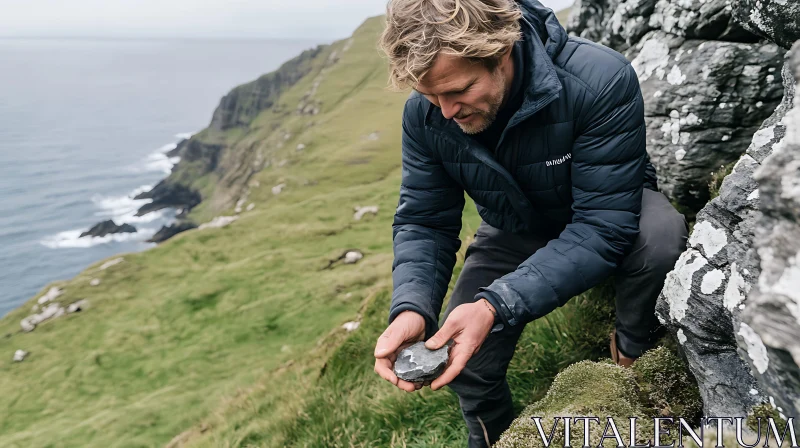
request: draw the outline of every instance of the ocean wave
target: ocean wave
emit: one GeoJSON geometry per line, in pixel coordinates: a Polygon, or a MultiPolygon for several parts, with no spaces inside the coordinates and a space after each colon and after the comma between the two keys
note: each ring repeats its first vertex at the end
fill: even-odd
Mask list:
{"type": "Polygon", "coordinates": [[[195,133],[181,133],[174,135],[179,141],[163,145],[157,149],[146,157],[142,165],[131,168],[135,172],[162,172],[166,174],[170,174],[175,164],[180,161],[180,157],[168,157],[166,154],[175,149],[180,141],[190,138],[195,133]]]}
{"type": "Polygon", "coordinates": [[[185,133],[181,133],[175,134],[175,137],[181,140],[183,140],[191,138],[197,132],[189,132],[185,133]]]}
{"type": "MultiPolygon", "coordinates": [[[[88,237],[80,238],[80,234],[87,229],[68,230],[43,238],[40,243],[49,248],[87,248],[102,244],[114,242],[143,241],[155,234],[158,228],[138,228],[142,224],[150,223],[159,224],[168,224],[174,219],[175,210],[167,209],[151,212],[143,216],[136,216],[136,212],[144,205],[150,203],[153,199],[134,199],[138,194],[151,190],[153,185],[142,185],[125,195],[117,196],[108,196],[96,193],[91,200],[98,210],[93,214],[102,220],[112,219],[118,226],[124,223],[136,225],[138,232],[113,234],[102,237],[88,237]]],[[[178,142],[164,145],[146,157],[143,165],[133,169],[134,172],[151,171],[160,171],[166,174],[170,174],[174,165],[179,161],[181,157],[168,157],[167,153],[177,148],[178,142]]],[[[180,141],[190,138],[194,133],[179,133],[174,136],[180,141]]]]}
{"type": "Polygon", "coordinates": [[[114,242],[143,241],[152,236],[156,230],[147,228],[143,228],[134,233],[126,233],[112,234],[101,237],[88,237],[80,238],[80,234],[84,231],[83,229],[64,231],[50,237],[44,238],[40,243],[46,247],[53,249],[66,248],[87,248],[103,244],[114,242]]]}
{"type": "Polygon", "coordinates": [[[169,157],[164,153],[171,150],[170,148],[165,151],[160,150],[157,152],[151,153],[147,158],[144,166],[144,170],[149,172],[156,171],[160,171],[166,174],[170,174],[175,164],[176,164],[180,161],[180,157],[169,157]]]}
{"type": "Polygon", "coordinates": [[[119,196],[112,196],[94,195],[91,200],[99,210],[95,215],[96,216],[114,220],[118,224],[127,223],[131,224],[152,222],[163,217],[165,210],[155,211],[142,216],[135,216],[139,208],[148,203],[152,202],[152,199],[143,199],[137,200],[133,198],[143,192],[149,191],[153,186],[148,185],[144,185],[135,189],[127,195],[119,196]]]}

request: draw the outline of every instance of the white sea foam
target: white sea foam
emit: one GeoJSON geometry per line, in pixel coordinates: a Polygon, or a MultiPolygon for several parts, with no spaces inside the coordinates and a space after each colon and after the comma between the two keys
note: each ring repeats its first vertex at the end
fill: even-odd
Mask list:
{"type": "Polygon", "coordinates": [[[172,149],[167,149],[166,151],[162,151],[163,147],[156,152],[150,154],[145,161],[144,170],[149,172],[158,171],[164,172],[166,174],[170,174],[175,164],[176,164],[180,161],[180,157],[168,157],[165,153],[172,149]]]}
{"type": "Polygon", "coordinates": [[[181,140],[183,140],[191,138],[196,132],[189,132],[185,133],[181,133],[175,134],[175,137],[181,140]]]}
{"type": "MultiPolygon", "coordinates": [[[[175,142],[164,145],[153,152],[146,157],[142,165],[132,168],[133,171],[138,172],[144,171],[149,172],[159,171],[169,175],[176,164],[180,161],[180,157],[168,157],[167,153],[177,148],[179,142],[175,142]]],[[[181,133],[174,136],[181,141],[187,138],[191,137],[192,133],[181,133]]]]}
{"type": "Polygon", "coordinates": [[[144,185],[123,196],[104,196],[98,194],[92,197],[92,201],[99,210],[95,215],[102,218],[114,220],[118,224],[127,223],[131,224],[152,222],[163,217],[164,210],[157,211],[149,213],[143,216],[135,216],[139,208],[146,204],[152,202],[152,199],[145,199],[137,200],[133,198],[143,192],[151,190],[152,186],[144,185]]]}
{"type": "MultiPolygon", "coordinates": [[[[134,233],[125,233],[113,234],[102,237],[88,237],[80,238],[80,234],[88,229],[66,230],[42,239],[40,243],[49,248],[87,248],[112,242],[143,241],[149,238],[156,232],[158,228],[142,228],[141,224],[149,223],[162,224],[172,222],[173,211],[167,209],[151,212],[143,216],[136,216],[136,212],[144,205],[150,203],[153,199],[133,199],[139,194],[150,190],[153,185],[144,185],[135,189],[126,195],[118,196],[94,195],[91,199],[98,211],[93,214],[101,220],[111,219],[118,225],[125,223],[135,225],[138,231],[134,233]]],[[[160,171],[166,174],[170,174],[174,165],[179,161],[181,157],[168,157],[167,153],[173,150],[178,146],[178,142],[164,145],[149,155],[142,166],[136,167],[133,171],[160,171]]],[[[174,136],[180,141],[190,138],[194,133],[179,133],[174,136]]]]}
{"type": "Polygon", "coordinates": [[[169,211],[163,210],[152,212],[140,217],[134,216],[141,206],[153,201],[151,199],[135,200],[135,196],[152,188],[150,185],[144,185],[131,191],[128,195],[120,196],[109,196],[95,195],[91,200],[99,210],[94,214],[102,220],[111,219],[118,225],[125,223],[134,224],[137,228],[137,233],[123,233],[107,235],[103,237],[88,237],[80,238],[80,234],[88,229],[69,230],[47,237],[39,242],[43,245],[51,249],[64,248],[87,248],[102,244],[114,242],[143,241],[149,238],[156,232],[157,228],[143,227],[139,224],[149,223],[162,220],[169,211]]]}
{"type": "Polygon", "coordinates": [[[72,230],[61,232],[53,236],[48,237],[42,240],[41,244],[51,249],[68,248],[87,248],[112,242],[143,241],[147,239],[155,233],[156,229],[142,228],[135,233],[124,233],[112,234],[101,237],[88,237],[80,238],[80,235],[85,229],[72,230]]]}

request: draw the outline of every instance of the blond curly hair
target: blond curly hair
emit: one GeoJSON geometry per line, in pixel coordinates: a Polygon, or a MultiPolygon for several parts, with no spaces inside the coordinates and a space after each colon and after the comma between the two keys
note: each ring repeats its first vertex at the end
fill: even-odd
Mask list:
{"type": "Polygon", "coordinates": [[[437,55],[441,53],[468,58],[482,63],[492,70],[496,67],[501,57],[521,36],[519,21],[523,14],[514,0],[390,0],[387,6],[386,27],[380,39],[380,47],[389,58],[390,86],[396,89],[402,89],[409,86],[414,87],[434,63],[437,55]]]}

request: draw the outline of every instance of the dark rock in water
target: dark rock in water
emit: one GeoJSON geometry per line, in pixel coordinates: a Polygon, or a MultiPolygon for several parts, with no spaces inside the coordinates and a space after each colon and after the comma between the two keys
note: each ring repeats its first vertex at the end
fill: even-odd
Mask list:
{"type": "Polygon", "coordinates": [[[152,190],[137,195],[134,199],[138,200],[145,199],[153,199],[153,201],[144,205],[137,211],[136,216],[142,216],[151,212],[167,208],[177,208],[190,209],[201,203],[201,197],[199,193],[184,186],[179,184],[169,183],[162,179],[152,190]]]}
{"type": "Polygon", "coordinates": [[[112,220],[107,220],[97,224],[87,231],[81,234],[80,238],[88,236],[95,237],[100,237],[116,233],[134,233],[138,231],[134,226],[127,224],[118,225],[112,220]]]}
{"type": "Polygon", "coordinates": [[[434,380],[444,371],[448,360],[449,350],[449,346],[446,345],[437,350],[430,350],[425,347],[424,342],[418,342],[401,351],[395,363],[394,372],[400,379],[411,382],[422,382],[434,380]]]}
{"type": "Polygon", "coordinates": [[[188,222],[180,222],[168,226],[164,226],[146,242],[159,243],[165,241],[170,238],[182,232],[193,229],[197,227],[194,223],[188,222]]]}

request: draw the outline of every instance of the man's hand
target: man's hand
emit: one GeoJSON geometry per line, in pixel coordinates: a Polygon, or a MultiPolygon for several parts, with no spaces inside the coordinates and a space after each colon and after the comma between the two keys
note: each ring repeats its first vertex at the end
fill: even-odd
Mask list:
{"type": "Polygon", "coordinates": [[[450,348],[448,365],[443,373],[431,383],[431,390],[437,390],[451,382],[463,369],[468,361],[478,350],[490,332],[494,322],[494,309],[486,299],[481,299],[477,302],[459,305],[451,312],[441,329],[424,344],[427,348],[433,350],[440,348],[452,338],[455,344],[450,348]]]}
{"type": "Polygon", "coordinates": [[[399,379],[392,371],[399,352],[404,348],[422,340],[425,334],[425,320],[421,315],[413,311],[404,311],[398,315],[379,338],[374,353],[376,360],[374,370],[383,378],[405,391],[412,392],[421,388],[423,384],[416,384],[399,379]]]}

